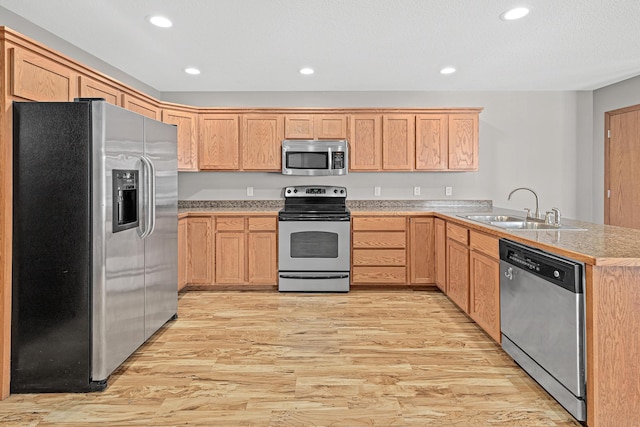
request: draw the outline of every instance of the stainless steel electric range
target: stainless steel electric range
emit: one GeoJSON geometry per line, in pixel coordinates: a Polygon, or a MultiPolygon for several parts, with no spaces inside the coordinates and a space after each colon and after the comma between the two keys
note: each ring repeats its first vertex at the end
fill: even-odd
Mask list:
{"type": "Polygon", "coordinates": [[[279,291],[306,292],[348,292],[350,284],[350,212],[346,206],[347,189],[343,187],[327,186],[293,186],[284,188],[285,206],[279,213],[279,270],[278,287],[279,291]]]}

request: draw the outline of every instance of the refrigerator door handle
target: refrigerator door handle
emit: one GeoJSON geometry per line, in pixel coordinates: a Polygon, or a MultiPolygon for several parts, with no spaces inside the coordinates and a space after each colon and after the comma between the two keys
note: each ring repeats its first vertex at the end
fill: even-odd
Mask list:
{"type": "Polygon", "coordinates": [[[151,221],[149,229],[149,235],[153,233],[155,229],[156,225],[156,174],[157,174],[155,165],[153,161],[149,158],[145,156],[148,162],[151,169],[150,172],[150,180],[151,184],[150,188],[149,207],[150,214],[149,214],[151,221]]]}
{"type": "Polygon", "coordinates": [[[143,168],[143,172],[145,179],[145,185],[147,194],[147,198],[145,202],[145,230],[141,232],[140,237],[143,239],[150,235],[152,231],[152,222],[153,222],[151,209],[152,203],[151,203],[153,188],[153,181],[152,177],[153,173],[153,167],[149,159],[145,156],[141,156],[140,158],[143,168]]]}

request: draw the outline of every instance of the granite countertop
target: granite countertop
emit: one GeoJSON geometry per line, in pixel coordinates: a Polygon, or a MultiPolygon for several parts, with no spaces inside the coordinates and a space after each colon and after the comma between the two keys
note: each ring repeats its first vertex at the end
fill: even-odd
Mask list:
{"type": "MultiPolygon", "coordinates": [[[[458,215],[479,214],[506,214],[524,217],[524,212],[497,207],[493,207],[491,201],[479,200],[458,201],[440,200],[429,201],[421,200],[348,200],[347,204],[353,216],[383,214],[409,215],[419,213],[432,213],[438,216],[458,223],[475,230],[520,242],[597,266],[640,266],[640,230],[598,224],[567,219],[563,219],[563,223],[582,230],[529,230],[523,231],[507,230],[463,218],[458,215]]],[[[216,214],[221,213],[275,215],[285,205],[282,200],[247,200],[243,201],[179,201],[179,216],[183,217],[190,213],[216,214]]]]}

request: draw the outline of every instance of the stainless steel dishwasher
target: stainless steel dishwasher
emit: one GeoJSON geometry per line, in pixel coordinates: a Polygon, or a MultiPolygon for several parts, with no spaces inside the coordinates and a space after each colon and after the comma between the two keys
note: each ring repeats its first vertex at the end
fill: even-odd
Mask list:
{"type": "Polygon", "coordinates": [[[500,245],[500,307],[502,347],[522,368],[579,421],[586,421],[585,341],[584,264],[501,238],[500,245]]]}

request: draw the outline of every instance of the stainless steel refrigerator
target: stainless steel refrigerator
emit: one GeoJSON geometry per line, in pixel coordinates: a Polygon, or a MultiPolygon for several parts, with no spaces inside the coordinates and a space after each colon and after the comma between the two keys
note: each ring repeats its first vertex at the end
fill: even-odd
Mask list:
{"type": "Polygon", "coordinates": [[[13,107],[14,160],[13,213],[13,255],[11,392],[79,392],[105,389],[110,374],[166,322],[177,315],[177,132],[175,126],[162,123],[95,99],[77,99],[76,102],[48,103],[14,102],[13,107]]]}

